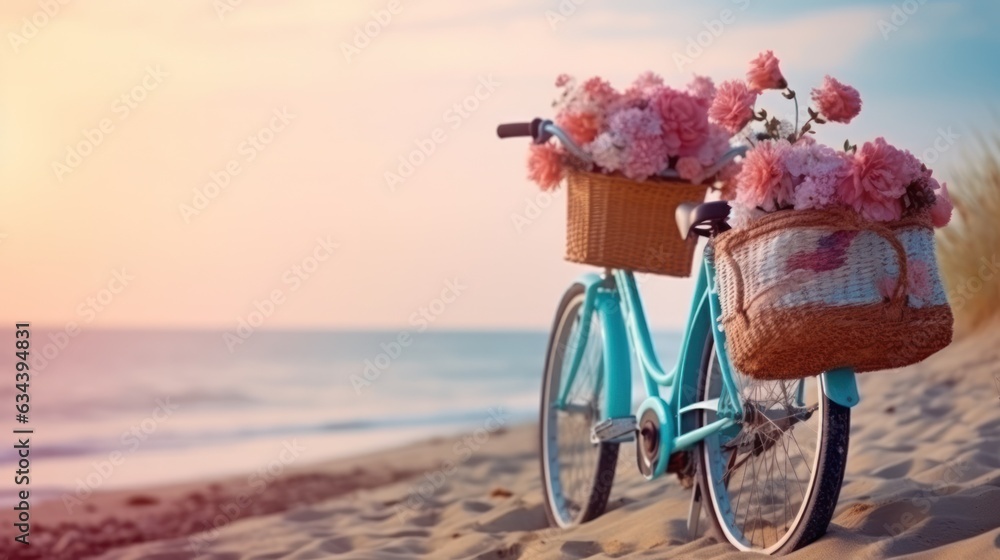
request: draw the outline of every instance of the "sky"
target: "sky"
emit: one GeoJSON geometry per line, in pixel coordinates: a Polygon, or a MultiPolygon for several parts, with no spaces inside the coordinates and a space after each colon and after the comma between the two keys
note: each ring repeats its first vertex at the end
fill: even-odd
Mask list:
{"type": "MultiPolygon", "coordinates": [[[[738,0],[691,2],[580,0],[265,1],[257,0],[174,0],[170,2],[6,0],[0,16],[0,66],[0,239],[2,319],[61,328],[71,322],[82,328],[235,328],[257,310],[268,328],[396,329],[424,323],[439,329],[546,329],[563,290],[587,267],[563,262],[565,194],[546,197],[525,179],[526,140],[496,140],[496,124],[550,116],[556,75],[602,76],[623,87],[642,71],[654,70],[679,87],[697,73],[721,80],[742,77],[748,60],[764,49],[772,49],[801,98],[828,73],[860,90],[865,108],[851,125],[825,124],[817,139],[836,145],[882,137],[921,156],[944,177],[976,132],[996,127],[1000,8],[995,2],[825,2],[738,0]],[[424,146],[412,170],[400,169],[400,160],[424,146]]],[[[648,317],[657,329],[682,326],[693,280],[643,277],[648,317]]],[[[773,114],[792,116],[791,106],[775,93],[757,103],[773,114]]]]}

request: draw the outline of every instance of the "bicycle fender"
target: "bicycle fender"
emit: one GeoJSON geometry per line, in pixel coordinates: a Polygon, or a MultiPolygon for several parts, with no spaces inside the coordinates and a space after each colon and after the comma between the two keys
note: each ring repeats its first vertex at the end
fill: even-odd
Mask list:
{"type": "Polygon", "coordinates": [[[841,368],[825,372],[821,377],[824,392],[829,399],[844,407],[851,408],[855,406],[860,402],[860,398],[857,386],[856,375],[853,369],[849,368],[841,368]]]}

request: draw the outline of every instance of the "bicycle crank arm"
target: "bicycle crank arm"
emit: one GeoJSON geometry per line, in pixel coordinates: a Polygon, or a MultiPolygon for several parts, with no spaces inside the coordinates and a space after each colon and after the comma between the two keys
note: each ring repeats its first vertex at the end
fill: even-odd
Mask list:
{"type": "Polygon", "coordinates": [[[595,444],[602,443],[615,443],[630,442],[634,440],[635,433],[637,429],[637,422],[634,416],[609,418],[593,426],[591,433],[591,443],[595,444]]]}

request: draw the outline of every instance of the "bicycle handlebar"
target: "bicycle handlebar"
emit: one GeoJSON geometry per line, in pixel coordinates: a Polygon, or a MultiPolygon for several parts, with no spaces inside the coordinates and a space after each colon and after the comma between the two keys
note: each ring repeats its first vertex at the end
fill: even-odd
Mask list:
{"type": "MultiPolygon", "coordinates": [[[[501,124],[497,128],[498,138],[523,137],[531,137],[533,142],[537,144],[543,144],[554,136],[576,157],[586,163],[594,163],[592,157],[573,141],[568,134],[550,120],[536,118],[530,122],[501,124]]],[[[716,163],[704,171],[703,176],[707,178],[715,175],[726,165],[737,157],[745,155],[747,146],[736,146],[727,151],[716,163]]],[[[679,178],[677,171],[673,169],[669,169],[657,174],[661,177],[668,178],[679,178]]]]}
{"type": "Polygon", "coordinates": [[[502,124],[497,127],[497,133],[500,138],[518,137],[529,136],[534,136],[531,129],[532,123],[510,123],[508,124],[502,124]]]}

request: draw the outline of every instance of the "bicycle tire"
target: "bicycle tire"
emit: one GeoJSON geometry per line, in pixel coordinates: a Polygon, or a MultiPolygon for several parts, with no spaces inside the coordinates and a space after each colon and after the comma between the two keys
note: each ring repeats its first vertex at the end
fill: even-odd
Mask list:
{"type": "MultiPolygon", "coordinates": [[[[594,457],[593,468],[583,468],[582,481],[586,496],[578,498],[577,511],[572,511],[566,504],[567,496],[563,489],[565,484],[561,477],[563,473],[560,461],[566,457],[559,457],[559,425],[557,412],[552,407],[554,396],[562,379],[563,356],[567,354],[573,325],[578,321],[586,291],[585,285],[576,283],[567,290],[560,303],[550,335],[543,378],[539,426],[539,451],[546,515],[551,526],[567,528],[589,521],[599,516],[605,511],[615,475],[619,447],[618,443],[605,443],[593,444],[589,442],[589,428],[583,446],[591,445],[594,457]]],[[[603,338],[603,326],[595,309],[591,326],[591,336],[596,330],[603,338]]],[[[599,412],[603,394],[594,395],[593,411],[599,412]]],[[[603,374],[603,348],[600,370],[595,373],[598,377],[603,374]]],[[[607,390],[603,383],[599,383],[598,392],[607,390]]],[[[592,418],[588,425],[594,425],[592,418]]]]}
{"type": "MultiPolygon", "coordinates": [[[[818,388],[823,400],[821,423],[822,431],[818,440],[814,465],[815,470],[809,483],[809,492],[791,526],[787,528],[781,539],[768,547],[755,548],[722,527],[725,520],[721,514],[717,496],[710,484],[711,471],[708,446],[713,445],[714,438],[707,438],[699,444],[697,456],[697,478],[710,526],[717,537],[741,550],[780,556],[799,549],[819,539],[827,530],[837,504],[846,468],[849,445],[850,419],[850,409],[832,401],[818,388]]],[[[710,337],[704,350],[698,384],[698,395],[700,400],[707,400],[712,366],[715,359],[714,342],[710,337]]],[[[699,414],[701,426],[705,423],[709,413],[703,412],[699,414]]],[[[737,501],[737,514],[740,507],[737,501]]]]}

